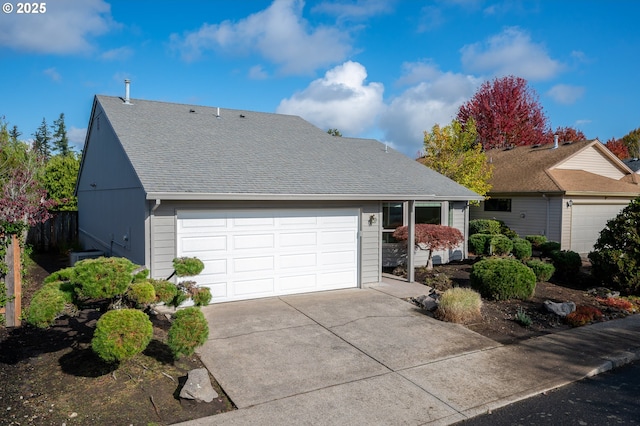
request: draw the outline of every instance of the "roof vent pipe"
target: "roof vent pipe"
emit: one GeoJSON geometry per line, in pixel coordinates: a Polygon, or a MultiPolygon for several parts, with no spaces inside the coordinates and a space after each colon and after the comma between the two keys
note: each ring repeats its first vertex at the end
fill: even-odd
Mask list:
{"type": "Polygon", "coordinates": [[[555,134],[554,137],[554,145],[552,149],[557,149],[558,147],[558,142],[559,138],[558,134],[555,134]]]}
{"type": "Polygon", "coordinates": [[[220,109],[221,108],[217,107],[217,111],[216,116],[218,119],[220,116],[220,109]]]}
{"type": "Polygon", "coordinates": [[[124,103],[126,104],[130,104],[130,82],[129,78],[124,80],[125,84],[125,94],[124,103]]]}

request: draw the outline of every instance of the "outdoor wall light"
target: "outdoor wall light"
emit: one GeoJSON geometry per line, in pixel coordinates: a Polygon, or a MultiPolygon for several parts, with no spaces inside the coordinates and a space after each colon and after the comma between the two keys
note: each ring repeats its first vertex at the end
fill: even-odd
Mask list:
{"type": "Polygon", "coordinates": [[[566,204],[568,208],[572,207],[573,203],[573,200],[568,200],[566,204]]]}
{"type": "Polygon", "coordinates": [[[369,226],[371,226],[376,223],[377,223],[377,218],[375,214],[371,214],[368,220],[369,226]]]}

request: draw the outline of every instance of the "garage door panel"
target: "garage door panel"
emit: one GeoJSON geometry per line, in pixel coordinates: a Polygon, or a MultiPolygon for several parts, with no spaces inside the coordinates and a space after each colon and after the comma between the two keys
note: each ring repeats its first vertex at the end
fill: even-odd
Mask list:
{"type": "Polygon", "coordinates": [[[290,247],[313,246],[317,245],[317,232],[298,232],[296,233],[281,233],[279,236],[279,243],[280,247],[285,248],[290,247]]]}
{"type": "Polygon", "coordinates": [[[297,268],[312,268],[317,267],[318,263],[317,254],[315,253],[308,253],[304,254],[296,254],[280,255],[280,268],[284,270],[288,269],[297,268]]]}
{"type": "Polygon", "coordinates": [[[275,285],[274,279],[270,278],[265,278],[261,279],[257,279],[237,280],[232,283],[233,295],[238,296],[242,296],[251,295],[249,296],[272,295],[275,289],[274,283],[275,285]]]}
{"type": "Polygon", "coordinates": [[[237,258],[232,259],[233,265],[233,273],[262,272],[272,273],[274,269],[274,256],[269,256],[257,257],[253,257],[237,258]]]}
{"type": "Polygon", "coordinates": [[[593,250],[593,246],[597,240],[601,231],[606,227],[607,221],[615,217],[627,205],[617,204],[603,205],[573,204],[571,214],[571,250],[580,253],[587,253],[593,250]]]}
{"type": "Polygon", "coordinates": [[[267,249],[275,249],[275,238],[274,234],[247,234],[245,235],[233,235],[233,245],[234,251],[246,250],[267,249]]]}
{"type": "Polygon", "coordinates": [[[202,285],[210,286],[212,292],[212,302],[220,302],[333,289],[358,287],[358,209],[328,209],[322,210],[274,209],[270,210],[258,210],[178,212],[178,256],[196,256],[204,262],[205,268],[195,281],[202,285]]]}

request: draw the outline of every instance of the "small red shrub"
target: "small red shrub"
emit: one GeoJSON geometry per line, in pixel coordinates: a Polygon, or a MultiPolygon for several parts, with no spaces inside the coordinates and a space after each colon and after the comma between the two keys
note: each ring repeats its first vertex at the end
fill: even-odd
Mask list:
{"type": "Polygon", "coordinates": [[[596,298],[597,302],[605,306],[620,310],[629,312],[633,312],[634,308],[634,304],[628,300],[620,298],[612,297],[605,298],[596,298]]]}
{"type": "Polygon", "coordinates": [[[583,305],[579,305],[574,312],[568,314],[565,318],[568,324],[574,327],[585,325],[593,321],[601,319],[603,315],[601,311],[595,307],[583,305]]]}

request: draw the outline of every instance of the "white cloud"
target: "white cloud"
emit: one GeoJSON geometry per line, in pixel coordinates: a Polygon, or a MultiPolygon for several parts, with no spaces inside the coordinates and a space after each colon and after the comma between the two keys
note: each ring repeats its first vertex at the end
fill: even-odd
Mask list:
{"type": "Polygon", "coordinates": [[[349,61],[328,71],[323,78],[315,80],[304,90],[296,93],[290,98],[282,100],[277,109],[278,113],[299,115],[319,127],[324,129],[337,128],[344,136],[357,136],[374,126],[377,116],[383,108],[383,96],[384,88],[381,83],[365,83],[367,73],[365,67],[358,63],[349,61]]]}
{"type": "Polygon", "coordinates": [[[74,147],[75,151],[80,151],[84,146],[86,136],[87,128],[82,128],[82,129],[72,126],[67,132],[67,134],[69,141],[74,147]]]}
{"type": "Polygon", "coordinates": [[[325,1],[313,7],[312,12],[317,12],[324,13],[335,16],[340,20],[351,19],[365,19],[380,14],[390,12],[395,1],[385,0],[356,0],[355,3],[342,1],[325,1]]]}
{"type": "Polygon", "coordinates": [[[268,78],[268,74],[263,68],[261,65],[256,65],[252,67],[251,67],[248,74],[250,79],[257,80],[262,80],[268,78]]]}
{"type": "Polygon", "coordinates": [[[47,8],[46,13],[19,17],[12,14],[0,14],[0,45],[16,50],[30,52],[53,54],[64,54],[83,53],[92,50],[91,37],[101,35],[105,33],[116,25],[111,17],[109,4],[102,0],[58,0],[45,3],[47,8]]]}
{"type": "Polygon", "coordinates": [[[124,60],[128,59],[132,56],[134,52],[131,48],[124,46],[125,47],[115,48],[104,52],[99,56],[104,60],[110,61],[117,60],[124,60]]]}
{"type": "Polygon", "coordinates": [[[184,60],[191,61],[199,59],[208,49],[233,54],[246,54],[256,52],[266,59],[280,67],[280,71],[285,74],[308,74],[320,67],[342,61],[351,50],[349,34],[332,27],[323,26],[311,27],[302,16],[303,0],[275,0],[268,8],[236,22],[224,21],[218,24],[204,24],[198,30],[187,32],[182,35],[171,34],[171,46],[178,51],[184,60]]]}
{"type": "Polygon", "coordinates": [[[49,77],[52,81],[56,82],[60,82],[62,79],[61,75],[58,72],[55,67],[54,67],[43,70],[43,74],[44,74],[49,77]]]}
{"type": "MultiPolygon", "coordinates": [[[[434,66],[429,70],[428,78],[409,88],[391,101],[384,114],[380,119],[380,126],[385,135],[385,139],[391,142],[396,149],[412,157],[422,150],[424,131],[430,131],[434,124],[447,125],[456,116],[459,106],[472,96],[481,81],[473,76],[438,71],[434,66]]],[[[419,63],[412,65],[405,65],[405,70],[424,69],[424,64],[419,63]]]]}
{"type": "Polygon", "coordinates": [[[484,44],[478,43],[465,46],[461,49],[463,65],[467,71],[498,76],[514,75],[530,80],[545,80],[555,77],[563,70],[564,65],[550,57],[543,45],[532,42],[529,34],[515,27],[505,29],[502,33],[489,38],[484,44]]]}
{"type": "Polygon", "coordinates": [[[553,99],[558,103],[568,105],[572,104],[582,97],[585,91],[585,88],[580,86],[574,86],[562,84],[557,84],[550,89],[546,94],[553,99]]]}

